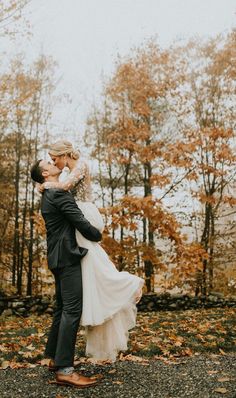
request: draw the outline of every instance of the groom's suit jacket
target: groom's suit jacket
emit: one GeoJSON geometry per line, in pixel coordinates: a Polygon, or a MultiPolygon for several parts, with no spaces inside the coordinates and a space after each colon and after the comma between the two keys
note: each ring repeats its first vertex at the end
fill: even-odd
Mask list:
{"type": "Polygon", "coordinates": [[[43,217],[45,221],[47,233],[47,245],[48,265],[50,269],[52,269],[69,266],[80,262],[81,258],[85,256],[88,250],[77,245],[75,234],[75,229],[77,229],[86,239],[97,242],[101,240],[101,233],[87,221],[78,207],[71,193],[60,189],[45,189],[42,198],[41,209],[43,217]]]}

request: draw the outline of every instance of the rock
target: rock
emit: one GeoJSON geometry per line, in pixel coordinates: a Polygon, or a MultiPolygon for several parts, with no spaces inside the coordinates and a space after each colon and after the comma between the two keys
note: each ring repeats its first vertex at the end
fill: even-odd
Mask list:
{"type": "Polygon", "coordinates": [[[214,296],[220,298],[224,298],[224,295],[222,293],[211,291],[210,294],[210,296],[214,296]]]}
{"type": "Polygon", "coordinates": [[[178,293],[179,294],[174,294],[174,295],[170,297],[175,300],[181,299],[182,301],[183,297],[182,295],[178,293]]]}
{"type": "Polygon", "coordinates": [[[49,315],[53,314],[53,309],[49,307],[49,309],[48,307],[44,313],[49,314],[51,314],[49,315]]]}
{"type": "Polygon", "coordinates": [[[18,308],[24,306],[24,302],[22,301],[15,301],[17,302],[12,302],[12,306],[11,304],[12,308],[18,308]]]}
{"type": "Polygon", "coordinates": [[[149,302],[147,305],[147,307],[151,312],[154,308],[154,303],[152,302],[149,302]]]}
{"type": "Polygon", "coordinates": [[[50,304],[52,300],[48,297],[43,297],[41,301],[42,304],[50,304]]]}
{"type": "Polygon", "coordinates": [[[208,298],[209,301],[214,302],[218,302],[218,297],[214,295],[210,294],[208,298]]]}
{"type": "Polygon", "coordinates": [[[17,313],[23,314],[23,313],[27,312],[27,309],[23,307],[17,309],[17,313]]]}
{"type": "Polygon", "coordinates": [[[5,317],[13,315],[13,313],[12,309],[8,308],[6,309],[2,312],[1,316],[5,316],[5,317]]]}
{"type": "Polygon", "coordinates": [[[39,305],[38,304],[34,304],[31,308],[30,306],[29,312],[34,313],[38,311],[39,307],[39,305]]]}

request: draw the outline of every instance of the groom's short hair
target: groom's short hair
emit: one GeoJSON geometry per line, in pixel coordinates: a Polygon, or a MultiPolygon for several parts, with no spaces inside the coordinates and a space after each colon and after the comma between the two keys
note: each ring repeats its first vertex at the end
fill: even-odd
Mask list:
{"type": "Polygon", "coordinates": [[[42,172],[43,174],[43,170],[39,165],[42,160],[41,158],[40,160],[36,161],[34,165],[31,168],[31,178],[34,179],[32,180],[41,184],[45,181],[42,172]]]}

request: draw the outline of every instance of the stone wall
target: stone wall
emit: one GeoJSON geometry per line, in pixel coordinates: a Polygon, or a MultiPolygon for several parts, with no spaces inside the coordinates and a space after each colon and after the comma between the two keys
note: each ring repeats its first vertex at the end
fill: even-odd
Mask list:
{"type": "Polygon", "coordinates": [[[27,296],[25,297],[20,297],[14,296],[16,297],[0,297],[0,314],[3,316],[17,315],[21,316],[26,317],[34,313],[40,315],[45,313],[52,314],[53,312],[53,299],[48,296],[40,297],[42,296],[34,297],[27,296]]]}
{"type": "MultiPolygon", "coordinates": [[[[231,307],[236,307],[236,297],[225,298],[219,294],[212,294],[206,297],[193,297],[186,295],[182,295],[158,294],[153,293],[149,294],[145,294],[138,305],[138,310],[143,312],[154,311],[172,311],[192,309],[202,308],[231,307]]],[[[17,315],[25,317],[33,313],[41,315],[45,313],[52,314],[53,310],[53,297],[45,296],[43,297],[4,297],[0,298],[0,313],[4,316],[17,315]]]]}
{"type": "Polygon", "coordinates": [[[149,294],[145,294],[142,299],[138,305],[138,310],[143,312],[150,311],[172,311],[194,309],[200,308],[204,308],[229,307],[236,307],[236,297],[224,298],[222,294],[213,293],[206,297],[196,297],[185,295],[171,295],[167,293],[163,294],[158,294],[153,293],[149,294]]]}

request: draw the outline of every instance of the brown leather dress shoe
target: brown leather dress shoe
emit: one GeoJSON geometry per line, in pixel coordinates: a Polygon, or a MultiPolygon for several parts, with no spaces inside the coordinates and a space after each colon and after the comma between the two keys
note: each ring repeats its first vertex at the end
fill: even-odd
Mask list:
{"type": "Polygon", "coordinates": [[[71,386],[79,388],[84,388],[91,387],[97,385],[98,381],[95,379],[88,377],[83,376],[75,372],[71,373],[72,374],[67,375],[57,372],[56,376],[56,380],[57,384],[71,386]]]}

